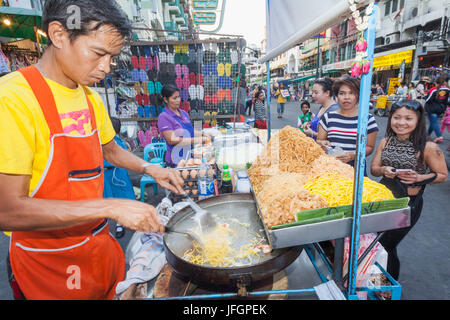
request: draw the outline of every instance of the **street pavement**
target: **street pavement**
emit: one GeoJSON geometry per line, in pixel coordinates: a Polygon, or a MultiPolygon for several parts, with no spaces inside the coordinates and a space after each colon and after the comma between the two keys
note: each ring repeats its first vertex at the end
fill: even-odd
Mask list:
{"type": "MultiPolygon", "coordinates": [[[[399,245],[398,252],[401,262],[400,283],[402,287],[402,300],[450,300],[450,257],[449,253],[450,237],[448,230],[450,223],[449,205],[450,183],[449,179],[446,183],[428,186],[424,195],[424,207],[419,221],[399,245]]],[[[296,126],[301,104],[297,102],[287,102],[285,114],[282,119],[277,119],[276,105],[274,101],[271,106],[272,129],[280,129],[288,125],[296,126]]],[[[5,261],[10,239],[0,232],[0,300],[8,300],[13,298],[7,279],[5,261]]],[[[377,144],[384,136],[386,128],[387,118],[377,116],[376,120],[380,130],[377,139],[377,144]]],[[[146,201],[156,206],[163,197],[161,189],[157,196],[153,196],[149,187],[150,200],[146,201]]],[[[450,142],[450,133],[445,133],[445,139],[441,146],[446,155],[447,163],[450,163],[450,154],[444,150],[450,142]]],[[[127,229],[125,236],[119,241],[124,251],[133,233],[127,229]]],[[[139,186],[139,175],[131,174],[132,181],[135,186],[139,186]]],[[[312,104],[312,112],[317,112],[319,106],[312,104]]],[[[110,225],[111,233],[114,234],[114,221],[110,225]]],[[[368,157],[367,165],[369,166],[373,157],[368,157]]],[[[370,176],[370,170],[368,170],[370,177],[378,181],[380,179],[370,176]]]]}

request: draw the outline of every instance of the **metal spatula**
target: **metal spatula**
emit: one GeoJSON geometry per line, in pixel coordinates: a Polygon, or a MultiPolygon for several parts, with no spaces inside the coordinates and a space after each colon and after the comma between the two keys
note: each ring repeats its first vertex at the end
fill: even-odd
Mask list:
{"type": "Polygon", "coordinates": [[[188,232],[175,230],[170,227],[165,226],[165,232],[168,233],[176,233],[184,235],[191,239],[193,241],[195,241],[199,243],[200,244],[202,244],[202,241],[196,236],[191,233],[188,232]]]}
{"type": "Polygon", "coordinates": [[[217,223],[215,219],[210,212],[198,206],[188,195],[189,194],[185,194],[184,197],[187,201],[187,202],[190,206],[195,212],[194,219],[198,222],[200,226],[202,231],[204,231],[207,229],[211,229],[215,227],[217,223]]]}

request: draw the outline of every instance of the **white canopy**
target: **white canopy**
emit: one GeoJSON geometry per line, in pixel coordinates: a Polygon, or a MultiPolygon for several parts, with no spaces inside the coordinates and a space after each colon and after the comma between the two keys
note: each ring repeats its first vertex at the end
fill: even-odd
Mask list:
{"type": "MultiPolygon", "coordinates": [[[[322,32],[343,20],[350,12],[348,0],[266,0],[266,21],[267,43],[267,54],[258,60],[261,64],[274,58],[310,38],[322,32]]],[[[368,3],[368,0],[360,1],[360,5],[368,3]]]]}

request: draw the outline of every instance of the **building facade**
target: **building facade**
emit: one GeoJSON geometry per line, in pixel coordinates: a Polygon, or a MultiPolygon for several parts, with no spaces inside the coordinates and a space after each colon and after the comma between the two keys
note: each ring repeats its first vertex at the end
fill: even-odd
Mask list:
{"type": "MultiPolygon", "coordinates": [[[[373,71],[373,84],[378,83],[387,86],[390,79],[399,78],[406,82],[417,81],[426,76],[432,80],[444,72],[449,73],[450,42],[450,0],[384,0],[379,2],[379,13],[377,19],[377,25],[373,71]]],[[[324,39],[310,39],[276,58],[271,61],[271,75],[274,82],[289,78],[295,83],[313,81],[319,69],[319,75],[335,77],[350,73],[356,54],[355,45],[360,35],[351,17],[326,30],[324,39]]],[[[265,74],[265,66],[260,66],[260,73],[265,74]]]]}

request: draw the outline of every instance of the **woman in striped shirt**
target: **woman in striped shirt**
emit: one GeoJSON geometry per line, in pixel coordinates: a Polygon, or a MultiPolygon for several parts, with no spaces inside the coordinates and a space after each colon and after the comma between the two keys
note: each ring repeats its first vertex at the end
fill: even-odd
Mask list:
{"type": "MultiPolygon", "coordinates": [[[[335,148],[339,147],[344,151],[336,156],[337,159],[354,166],[357,141],[358,113],[359,92],[360,88],[360,81],[355,78],[344,76],[335,82],[333,86],[333,91],[340,106],[339,110],[330,112],[325,114],[320,121],[317,140],[324,150],[328,151],[330,147],[335,148]]],[[[369,113],[367,138],[366,157],[373,153],[375,147],[378,128],[374,116],[369,113]]]]}

